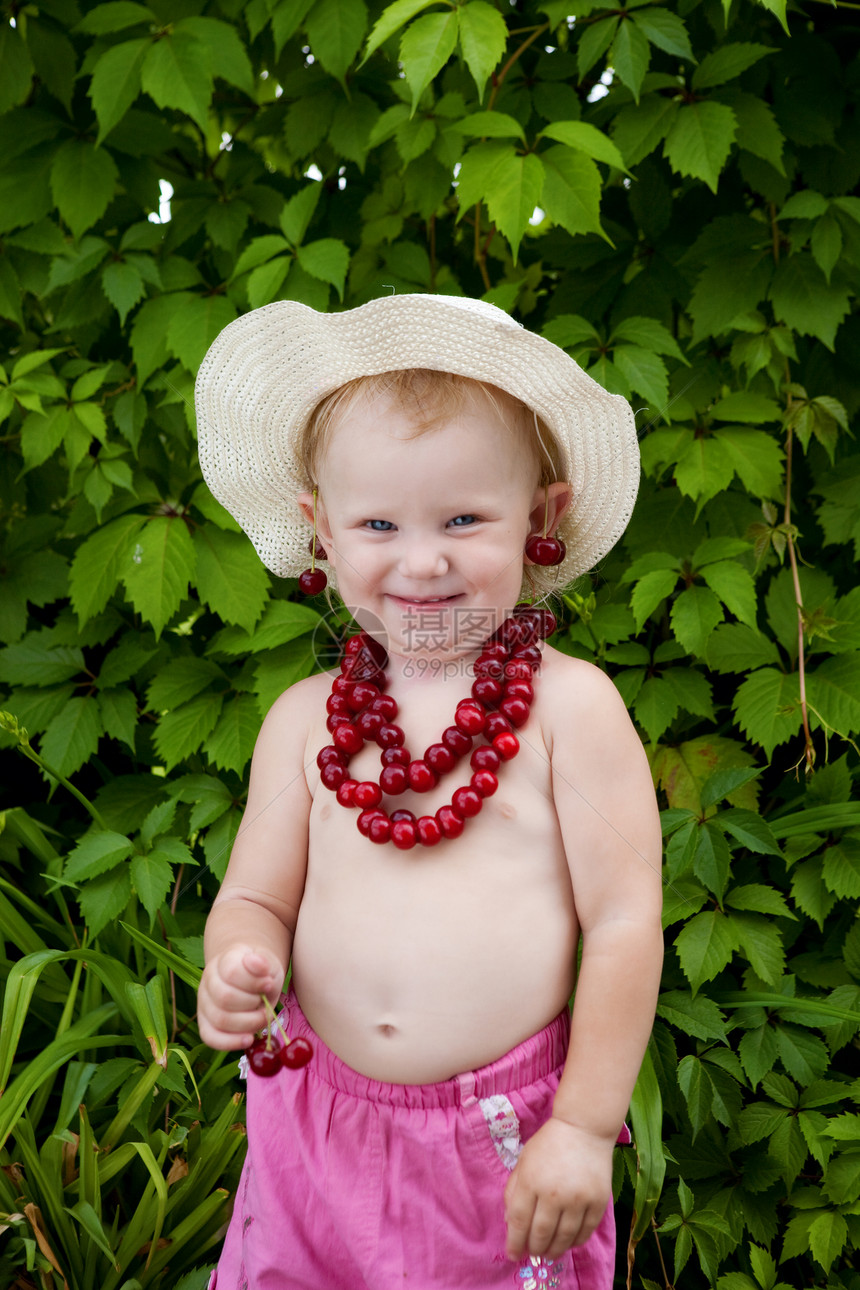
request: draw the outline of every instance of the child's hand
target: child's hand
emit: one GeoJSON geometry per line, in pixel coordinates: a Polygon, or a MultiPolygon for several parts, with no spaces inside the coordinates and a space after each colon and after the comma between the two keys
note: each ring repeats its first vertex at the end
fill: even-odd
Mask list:
{"type": "Polygon", "coordinates": [[[228,1050],[250,1047],[255,1033],[267,1023],[262,1000],[264,995],[273,1003],[277,1000],[283,983],[284,969],[270,951],[253,949],[249,946],[235,946],[208,961],[201,981],[198,996],[198,1018],[201,1040],[213,1049],[228,1050]]]}
{"type": "Polygon", "coordinates": [[[559,1119],[551,1118],[526,1144],[505,1189],[508,1258],[518,1261],[528,1254],[558,1258],[572,1246],[583,1244],[597,1227],[611,1198],[612,1156],[613,1143],[559,1119]]]}

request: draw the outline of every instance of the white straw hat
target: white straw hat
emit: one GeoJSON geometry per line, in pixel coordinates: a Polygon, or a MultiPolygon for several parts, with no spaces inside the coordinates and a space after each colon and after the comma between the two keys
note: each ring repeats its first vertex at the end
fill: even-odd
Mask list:
{"type": "Polygon", "coordinates": [[[200,464],[208,487],[248,534],[263,562],[275,575],[295,577],[309,566],[310,527],[297,506],[296,495],[312,486],[297,462],[296,443],[314,408],[327,395],[353,378],[415,368],[442,370],[493,384],[522,401],[545,421],[560,446],[566,481],[573,485],[573,502],[557,531],[567,547],[567,557],[559,568],[528,567],[531,579],[541,591],[559,589],[593,566],[619,539],[630,517],[638,488],[639,452],[633,413],[624,397],[609,394],[556,345],[527,330],[495,305],[460,297],[410,293],[385,296],[350,310],[325,315],[294,301],[278,301],[245,314],[227,326],[216,338],[200,366],[195,391],[200,464]]]}

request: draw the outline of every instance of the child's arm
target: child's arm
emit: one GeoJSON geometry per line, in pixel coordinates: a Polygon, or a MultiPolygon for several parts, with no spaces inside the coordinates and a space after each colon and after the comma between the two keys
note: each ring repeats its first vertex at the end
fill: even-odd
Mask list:
{"type": "Polygon", "coordinates": [[[567,854],[582,937],[582,962],[575,995],[570,1049],[550,1120],[526,1145],[505,1191],[509,1257],[520,1259],[525,1252],[557,1257],[572,1245],[584,1243],[597,1226],[611,1197],[612,1150],[625,1116],[652,1025],[662,963],[660,827],[652,783],[644,752],[618,693],[607,677],[589,665],[570,663],[554,718],[553,792],[567,854]]]}
{"type": "Polygon", "coordinates": [[[198,994],[198,1016],[201,1039],[214,1049],[246,1048],[266,1021],[260,995],[276,1001],[286,975],[306,872],[308,828],[311,799],[305,776],[304,760],[309,719],[319,702],[313,681],[292,687],[273,705],[260,731],[253,756],[247,805],[224,880],[205,927],[206,965],[198,994]]]}

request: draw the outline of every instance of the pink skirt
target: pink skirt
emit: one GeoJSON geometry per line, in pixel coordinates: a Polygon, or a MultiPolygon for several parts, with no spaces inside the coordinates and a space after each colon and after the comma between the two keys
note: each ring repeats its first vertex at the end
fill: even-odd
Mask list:
{"type": "MultiPolygon", "coordinates": [[[[300,1071],[283,1070],[270,1079],[249,1075],[247,1112],[248,1150],[230,1226],[209,1290],[462,1290],[551,1290],[611,1290],[614,1270],[615,1229],[611,1204],[590,1240],[555,1260],[533,1256],[516,1265],[505,1257],[504,1189],[523,1143],[548,1119],[567,1051],[570,1023],[567,1013],[490,1065],[431,1085],[387,1084],[367,1078],[348,1067],[315,1035],[291,993],[281,1022],[290,1037],[305,1036],[315,1045],[312,1063],[300,1071]]],[[[619,1141],[630,1141],[625,1128],[619,1141]]]]}

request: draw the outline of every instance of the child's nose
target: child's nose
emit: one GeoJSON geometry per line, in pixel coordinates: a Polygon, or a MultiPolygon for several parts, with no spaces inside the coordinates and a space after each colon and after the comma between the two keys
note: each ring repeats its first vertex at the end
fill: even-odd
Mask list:
{"type": "Polygon", "coordinates": [[[404,575],[414,580],[438,577],[445,574],[448,569],[448,562],[442,552],[434,543],[421,539],[407,543],[401,555],[401,570],[404,575]]]}

